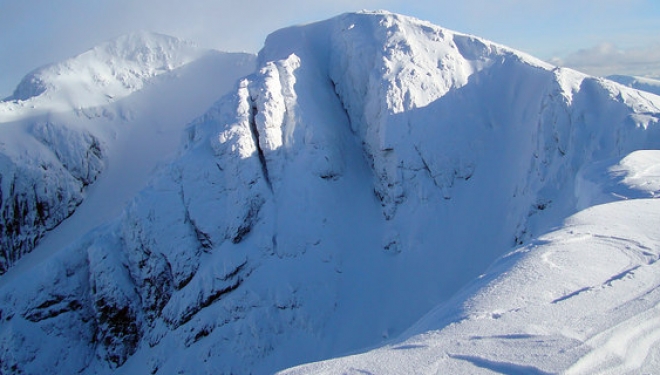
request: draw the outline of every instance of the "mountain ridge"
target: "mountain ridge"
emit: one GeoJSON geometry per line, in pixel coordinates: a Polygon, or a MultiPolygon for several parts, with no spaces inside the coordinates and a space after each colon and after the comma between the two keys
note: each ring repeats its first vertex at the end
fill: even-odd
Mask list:
{"type": "Polygon", "coordinates": [[[145,80],[184,65],[208,51],[195,47],[193,43],[156,33],[141,31],[123,35],[99,45],[79,55],[59,63],[52,63],[34,70],[23,78],[11,96],[3,101],[24,101],[49,92],[51,96],[68,95],[67,91],[78,89],[94,94],[93,90],[102,90],[102,94],[112,99],[116,96],[123,96],[142,87],[145,80]]]}
{"type": "MultiPolygon", "coordinates": [[[[40,277],[27,282],[19,277],[0,288],[3,317],[11,317],[0,325],[0,356],[7,369],[128,373],[270,373],[291,366],[372,347],[415,328],[415,321],[440,303],[462,301],[461,287],[474,279],[477,291],[489,297],[489,284],[478,281],[487,266],[501,257],[525,274],[525,263],[515,263],[507,253],[518,246],[531,253],[541,234],[608,194],[588,188],[590,180],[600,187],[607,174],[598,168],[579,174],[592,163],[621,159],[635,150],[660,148],[658,125],[660,106],[656,97],[567,69],[559,69],[497,44],[387,12],[363,12],[271,33],[258,57],[258,69],[238,81],[235,88],[189,125],[180,155],[161,168],[148,187],[138,194],[122,215],[35,267],[40,277]],[[46,340],[63,349],[32,357],[46,340]],[[64,368],[52,364],[60,358],[68,358],[64,368]]],[[[570,365],[578,353],[569,351],[564,362],[528,365],[535,353],[522,347],[520,364],[468,353],[456,354],[446,369],[461,361],[488,370],[544,371],[570,365]]],[[[644,159],[631,158],[627,161],[645,171],[644,159]]],[[[487,280],[503,278],[496,265],[487,280]]],[[[643,183],[651,177],[629,169],[643,183]]],[[[361,366],[328,368],[351,372],[361,366]]],[[[404,371],[402,367],[379,368],[395,373],[404,371]]],[[[549,302],[569,300],[558,294],[549,302]]],[[[325,369],[314,366],[297,371],[325,369]]]]}
{"type": "Polygon", "coordinates": [[[606,77],[606,78],[626,86],[640,90],[649,92],[660,96],[660,81],[657,77],[653,78],[647,77],[643,77],[620,75],[611,75],[606,77]]]}

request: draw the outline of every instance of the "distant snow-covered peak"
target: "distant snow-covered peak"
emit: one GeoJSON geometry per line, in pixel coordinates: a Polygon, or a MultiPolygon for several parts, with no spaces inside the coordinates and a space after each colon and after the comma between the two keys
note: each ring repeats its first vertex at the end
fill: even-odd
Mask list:
{"type": "Polygon", "coordinates": [[[144,31],[135,32],[123,35],[113,40],[107,41],[91,50],[100,54],[104,53],[111,57],[117,57],[127,61],[131,61],[142,64],[146,68],[157,68],[161,67],[183,65],[198,54],[200,49],[192,42],[179,39],[174,37],[156,33],[144,31]]]}
{"type": "Polygon", "coordinates": [[[168,36],[149,32],[134,32],[103,43],[79,55],[58,63],[48,65],[31,72],[21,81],[8,101],[26,101],[45,96],[50,100],[70,105],[75,108],[100,105],[116,100],[142,88],[149,79],[180,67],[199,58],[209,51],[197,47],[192,43],[168,36]]]}
{"type": "Polygon", "coordinates": [[[612,75],[605,77],[608,79],[629,87],[648,92],[658,95],[660,95],[660,78],[655,78],[643,77],[623,75],[612,75]]]}

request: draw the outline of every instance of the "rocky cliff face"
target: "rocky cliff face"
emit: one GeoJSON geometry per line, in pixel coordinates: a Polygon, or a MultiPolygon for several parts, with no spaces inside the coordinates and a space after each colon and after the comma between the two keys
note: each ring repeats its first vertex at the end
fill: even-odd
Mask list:
{"type": "Polygon", "coordinates": [[[257,71],[239,81],[234,91],[189,125],[183,150],[126,209],[120,218],[97,230],[35,268],[39,276],[27,282],[21,277],[1,288],[0,357],[5,371],[61,371],[178,373],[262,373],[363,348],[398,334],[439,302],[444,301],[506,251],[538,234],[578,209],[574,192],[577,170],[586,164],[644,148],[660,147],[658,99],[605,81],[549,66],[531,57],[490,42],[389,13],[346,14],[324,22],[281,30],[271,35],[260,54],[257,71]]]}
{"type": "Polygon", "coordinates": [[[73,129],[59,123],[47,122],[36,122],[30,128],[28,137],[22,145],[14,144],[10,146],[11,150],[4,149],[0,157],[4,161],[0,165],[0,234],[0,274],[4,273],[21,257],[32,250],[47,231],[51,230],[68,217],[83,200],[85,189],[96,180],[104,168],[104,144],[90,132],[73,129]],[[14,151],[17,146],[25,146],[24,150],[14,151]]]}

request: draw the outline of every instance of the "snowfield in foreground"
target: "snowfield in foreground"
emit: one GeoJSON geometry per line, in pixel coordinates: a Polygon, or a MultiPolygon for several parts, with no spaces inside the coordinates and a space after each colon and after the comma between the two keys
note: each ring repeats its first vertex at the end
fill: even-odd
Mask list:
{"type": "MultiPolygon", "coordinates": [[[[83,206],[43,238],[42,245],[0,277],[0,373],[180,374],[283,373],[582,373],[658,371],[658,285],[659,231],[660,97],[549,64],[501,45],[388,12],[363,12],[276,31],[267,38],[253,73],[233,81],[233,89],[185,128],[167,127],[184,140],[178,154],[153,152],[150,167],[162,162],[153,175],[131,169],[151,140],[148,136],[126,147],[90,189],[86,201],[99,204],[131,177],[151,178],[149,184],[131,183],[130,205],[93,221],[83,206]],[[109,170],[120,159],[122,168],[109,170]],[[285,368],[335,358],[290,369],[285,368]]],[[[125,104],[161,97],[141,119],[145,132],[156,132],[161,120],[189,121],[174,115],[194,112],[202,102],[189,98],[174,79],[160,89],[126,97],[125,104]]],[[[23,92],[48,93],[48,85],[36,85],[34,90],[17,90],[15,105],[22,105],[23,92]]],[[[204,70],[191,69],[190,84],[208,79],[204,70]]]]}

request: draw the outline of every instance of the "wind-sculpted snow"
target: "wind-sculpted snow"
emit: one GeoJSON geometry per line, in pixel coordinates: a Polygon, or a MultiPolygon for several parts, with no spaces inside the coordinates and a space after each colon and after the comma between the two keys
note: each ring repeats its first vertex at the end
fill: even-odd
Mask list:
{"type": "Polygon", "coordinates": [[[660,150],[644,150],[631,153],[623,158],[607,159],[583,167],[578,174],[575,191],[578,209],[587,208],[594,205],[620,200],[648,198],[660,198],[660,150]]]}
{"type": "MultiPolygon", "coordinates": [[[[610,246],[602,270],[581,276],[574,264],[587,264],[597,255],[549,245],[544,253],[533,250],[545,241],[555,242],[540,236],[572,214],[609,196],[609,175],[598,162],[622,166],[628,199],[658,191],[644,184],[653,173],[634,151],[660,148],[660,104],[657,97],[566,69],[558,69],[509,48],[409,18],[382,12],[343,15],[320,23],[280,30],[268,37],[255,72],[237,81],[234,89],[188,126],[186,140],[178,158],[165,166],[116,221],[94,231],[44,263],[38,278],[22,285],[17,277],[0,290],[3,315],[13,318],[0,324],[0,343],[22,341],[32,330],[81,352],[79,358],[61,365],[59,352],[14,360],[16,352],[3,344],[0,358],[6,369],[48,368],[56,372],[84,369],[91,373],[265,373],[374,346],[407,330],[423,315],[442,302],[441,319],[436,314],[407,331],[412,342],[378,351],[397,359],[409,352],[414,356],[433,345],[434,333],[418,347],[415,334],[434,329],[452,346],[440,356],[405,357],[399,366],[386,359],[370,367],[352,363],[352,358],[295,371],[418,373],[435,367],[432,357],[448,361],[447,371],[483,369],[511,373],[546,373],[568,368],[596,343],[620,336],[615,328],[611,335],[565,334],[559,321],[546,333],[522,326],[553,316],[540,314],[549,306],[557,309],[625,278],[653,260],[652,242],[633,246],[636,236],[617,242],[613,231],[584,244],[595,249],[602,241],[610,246]],[[31,316],[47,316],[55,305],[72,326],[54,329],[28,319],[19,297],[65,282],[76,298],[64,296],[30,311],[31,316]],[[512,323],[482,332],[477,324],[469,338],[447,339],[442,330],[461,325],[462,311],[487,325],[505,316],[521,317],[520,327],[512,323]],[[559,250],[564,273],[540,267],[537,259],[559,250]],[[516,245],[523,245],[465,291],[455,294],[516,245]],[[559,354],[555,364],[535,342],[539,336],[559,354]],[[88,332],[86,345],[67,341],[72,330],[88,332]],[[457,350],[459,343],[493,350],[490,356],[476,350],[457,350]],[[616,252],[621,242],[633,247],[628,255],[616,252]],[[494,293],[500,280],[512,295],[494,293]],[[527,316],[524,301],[540,301],[527,316]],[[548,278],[525,289],[527,282],[548,278]],[[61,271],[63,261],[73,266],[61,271]]],[[[596,322],[592,332],[602,332],[623,322],[624,315],[596,322]]],[[[24,353],[37,352],[39,344],[29,341],[24,353]]],[[[648,314],[631,321],[655,324],[648,314]]],[[[596,360],[585,360],[580,368],[592,369],[596,360]]],[[[651,290],[655,282],[649,277],[643,290],[651,290]]]]}

